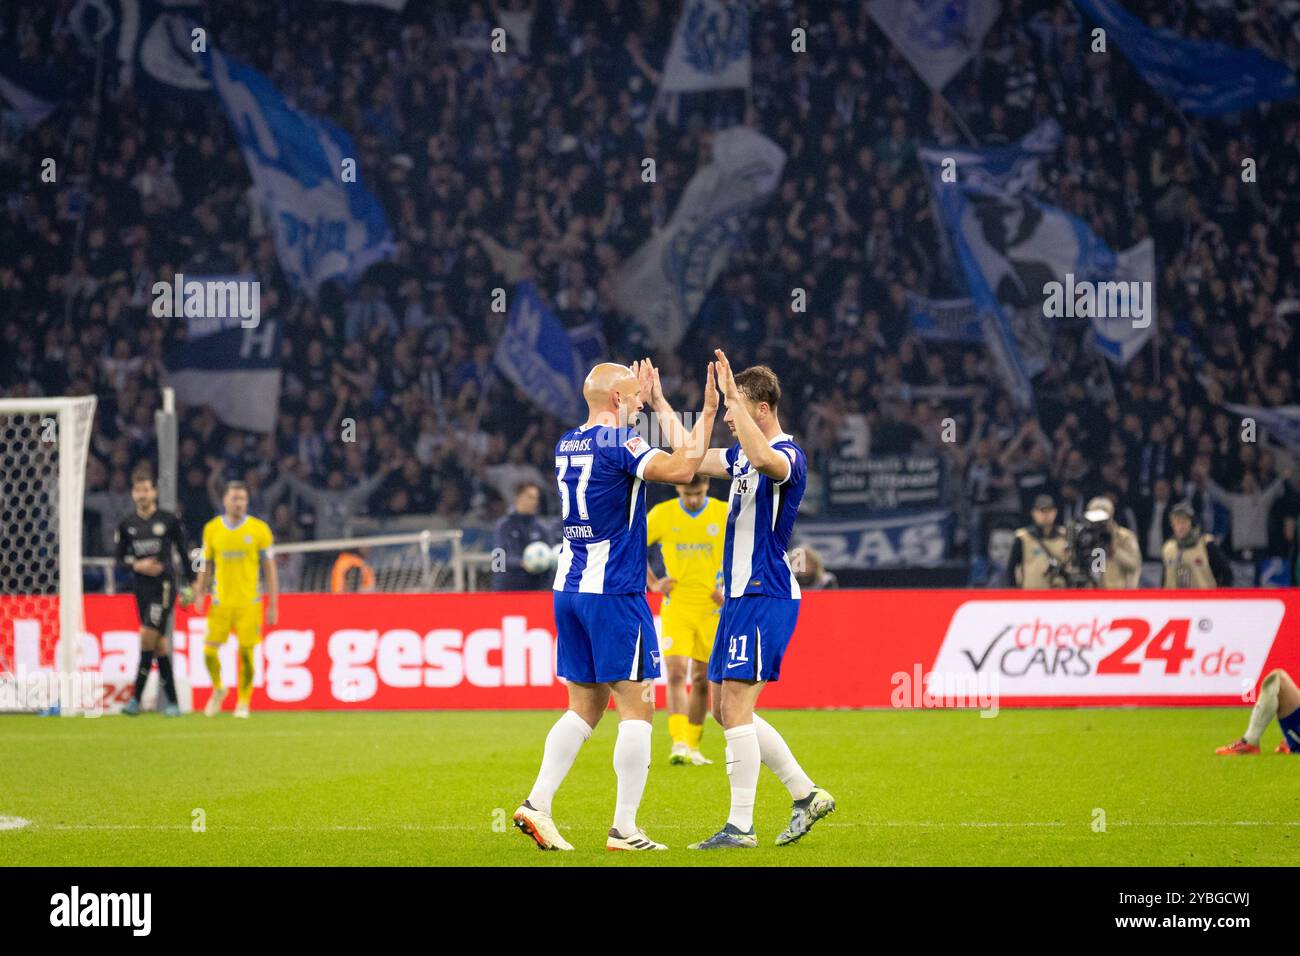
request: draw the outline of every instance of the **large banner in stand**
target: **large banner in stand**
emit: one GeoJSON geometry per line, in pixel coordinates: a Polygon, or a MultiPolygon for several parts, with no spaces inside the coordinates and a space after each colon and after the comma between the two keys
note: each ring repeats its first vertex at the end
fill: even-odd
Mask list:
{"type": "Polygon", "coordinates": [[[894,509],[924,509],[936,506],[941,498],[943,468],[940,456],[933,454],[883,455],[860,458],[831,457],[827,462],[825,476],[828,507],[861,518],[864,509],[871,511],[894,509]]]}

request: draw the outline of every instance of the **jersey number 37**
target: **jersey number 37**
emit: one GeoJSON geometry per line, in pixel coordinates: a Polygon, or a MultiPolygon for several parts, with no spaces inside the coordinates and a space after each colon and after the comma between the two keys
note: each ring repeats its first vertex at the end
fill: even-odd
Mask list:
{"type": "Polygon", "coordinates": [[[584,521],[589,519],[586,495],[587,488],[594,462],[594,455],[576,455],[572,456],[556,456],[557,480],[561,502],[561,518],[568,520],[570,513],[570,494],[566,478],[570,465],[579,471],[575,494],[579,519],[584,521]]]}

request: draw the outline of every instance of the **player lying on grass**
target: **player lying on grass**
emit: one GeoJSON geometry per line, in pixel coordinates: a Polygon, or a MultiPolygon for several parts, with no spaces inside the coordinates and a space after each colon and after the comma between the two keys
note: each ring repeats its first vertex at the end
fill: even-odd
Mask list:
{"type": "MultiPolygon", "coordinates": [[[[727,449],[711,449],[698,469],[702,475],[731,478],[723,568],[724,602],[709,665],[713,713],[724,729],[732,805],[725,826],[713,836],[691,848],[706,849],[756,847],[753,813],[760,762],[770,768],[788,789],[794,802],[790,825],[776,839],[777,846],[797,841],[836,807],[830,793],[816,786],[799,765],[783,737],[753,710],[766,682],[779,680],[781,662],[796,625],[801,591],[789,561],[787,549],[807,480],[806,454],[781,427],[778,417],[780,386],[777,376],[766,366],[754,366],[734,376],[724,352],[716,350],[715,376],[727,407],[724,419],[738,442],[727,449]]],[[[651,397],[662,428],[671,443],[682,428],[655,379],[651,397]]]]}
{"type": "Polygon", "coordinates": [[[647,584],[650,590],[665,594],[660,612],[661,642],[667,678],[668,729],[672,742],[670,765],[704,765],[713,763],[699,751],[704,719],[709,710],[708,661],[716,633],[723,596],[719,584],[727,509],[723,502],[708,496],[709,478],[699,474],[692,482],[678,486],[676,498],[658,504],[648,513],[648,546],[660,545],[666,573],[662,579],[647,565],[647,584]],[[686,690],[689,677],[692,690],[686,690]]]}
{"type": "Polygon", "coordinates": [[[182,603],[192,601],[190,586],[195,575],[189,563],[183,528],[175,514],[157,508],[158,492],[151,474],[142,468],[133,474],[131,493],[136,512],[121,522],[116,533],[116,559],[133,571],[132,589],[136,600],[140,621],[140,653],[133,695],[122,710],[125,715],[134,716],[140,714],[140,700],[154,661],[158,664],[161,687],[166,700],[164,715],[179,716],[169,644],[176,592],[176,569],[178,565],[186,584],[181,593],[182,603]]]}
{"type": "Polygon", "coordinates": [[[234,717],[247,718],[250,714],[254,675],[254,649],[262,639],[263,608],[259,585],[259,568],[265,585],[267,624],[274,625],[278,618],[278,577],[272,554],[273,539],[271,529],[265,522],[247,513],[249,497],[246,485],[234,480],[227,485],[223,497],[224,514],[209,521],[203,528],[203,564],[195,587],[196,601],[201,602],[215,574],[215,590],[207,618],[207,633],[204,654],[213,689],[204,711],[209,718],[218,714],[227,692],[222,681],[219,651],[234,631],[239,647],[238,691],[234,717]]]}
{"type": "Polygon", "coordinates": [[[693,432],[669,454],[650,446],[629,424],[645,402],[641,368],[604,363],[591,370],[583,386],[589,412],[586,423],[563,434],[556,446],[556,474],[565,536],[553,584],[557,643],[557,674],[568,683],[569,706],[547,735],[540,771],[530,794],[514,815],[514,824],[544,849],[573,850],[554,825],[552,798],[613,697],[620,720],[613,761],[618,783],[615,813],[606,846],[612,850],[662,850],[666,847],[647,838],[635,819],[648,776],[654,703],[652,680],[660,674],[658,644],[645,590],[647,539],[645,481],[680,484],[691,480],[708,447],[718,403],[712,367],[708,371],[703,410],[693,432]]]}
{"type": "Polygon", "coordinates": [[[1275,669],[1268,674],[1261,683],[1258,697],[1250,716],[1247,728],[1242,738],[1216,750],[1218,755],[1243,755],[1260,753],[1260,741],[1264,731],[1275,716],[1283,732],[1283,739],[1275,749],[1275,753],[1300,753],[1300,689],[1287,672],[1281,669],[1275,669]]]}

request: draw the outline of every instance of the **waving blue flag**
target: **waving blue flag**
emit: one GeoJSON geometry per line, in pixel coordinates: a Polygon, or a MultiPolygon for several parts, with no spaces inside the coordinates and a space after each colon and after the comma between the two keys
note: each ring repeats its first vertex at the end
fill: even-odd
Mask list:
{"type": "Polygon", "coordinates": [[[930,179],[932,188],[936,193],[945,188],[955,188],[957,183],[1014,194],[1037,191],[1041,187],[1040,165],[1042,158],[1056,151],[1061,141],[1063,131],[1056,120],[1048,118],[1015,143],[981,148],[956,147],[923,147],[918,152],[918,158],[930,179]],[[945,160],[952,160],[953,182],[946,183],[943,177],[945,160]]]}
{"type": "Polygon", "coordinates": [[[1025,408],[1032,402],[1030,378],[1046,368],[1058,317],[1089,318],[1095,345],[1115,364],[1126,365],[1155,333],[1155,249],[1150,239],[1117,254],[1079,218],[1026,194],[1017,195],[965,185],[947,187],[938,195],[941,217],[968,290],[982,336],[1012,397],[1025,408]]]}
{"type": "Polygon", "coordinates": [[[338,278],[350,286],[370,264],[389,258],[394,248],[386,217],[378,201],[360,180],[344,181],[344,160],[356,160],[359,153],[345,132],[324,120],[290,106],[267,77],[237,60],[212,49],[207,58],[212,82],[221,100],[252,177],[255,188],[273,226],[278,260],[290,282],[314,297],[325,280],[338,278]]]}
{"type": "Polygon", "coordinates": [[[968,210],[965,189],[943,189],[938,198],[958,264],[965,278],[984,341],[1010,395],[1018,407],[1028,409],[1034,404],[1030,378],[1013,331],[996,293],[998,283],[996,270],[981,262],[973,245],[973,235],[969,234],[973,220],[968,210]]]}
{"type": "Polygon", "coordinates": [[[569,330],[555,317],[538,295],[532,282],[520,282],[515,289],[512,307],[497,345],[494,360],[496,365],[512,383],[527,394],[532,402],[547,413],[562,420],[586,416],[586,405],[582,393],[582,385],[589,367],[597,362],[605,349],[604,341],[598,329],[591,323],[569,330]]]}
{"type": "Polygon", "coordinates": [[[1212,41],[1187,40],[1170,31],[1150,28],[1124,10],[1116,0],[1074,0],[1081,10],[1107,31],[1137,70],[1151,86],[1189,114],[1211,116],[1236,112],[1262,102],[1290,99],[1300,94],[1294,71],[1289,65],[1253,49],[1243,49],[1212,41]]]}

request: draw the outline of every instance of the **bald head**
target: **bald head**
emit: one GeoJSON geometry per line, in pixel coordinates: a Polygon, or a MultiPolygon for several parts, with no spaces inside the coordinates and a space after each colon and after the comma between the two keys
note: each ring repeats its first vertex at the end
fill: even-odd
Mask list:
{"type": "Polygon", "coordinates": [[[614,363],[601,363],[592,368],[585,380],[583,388],[584,396],[590,404],[607,397],[625,380],[631,380],[635,386],[635,375],[629,367],[614,363]]]}
{"type": "Polygon", "coordinates": [[[626,366],[614,363],[600,363],[592,369],[584,382],[583,393],[593,417],[601,413],[617,412],[623,406],[630,405],[633,413],[640,410],[639,383],[633,370],[626,366]]]}

